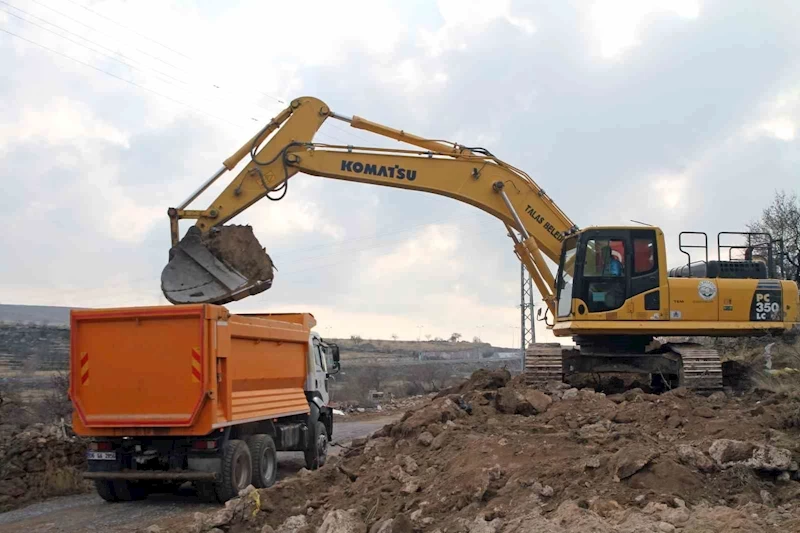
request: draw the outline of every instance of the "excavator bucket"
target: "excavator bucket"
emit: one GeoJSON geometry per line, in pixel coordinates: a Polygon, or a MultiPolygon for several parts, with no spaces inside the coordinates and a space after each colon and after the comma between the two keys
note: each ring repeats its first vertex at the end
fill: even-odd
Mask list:
{"type": "Polygon", "coordinates": [[[223,304],[265,291],[271,287],[273,276],[273,265],[271,259],[254,235],[251,226],[223,226],[215,228],[204,234],[194,225],[174,248],[170,250],[170,259],[161,276],[162,291],[167,299],[174,304],[203,303],[223,304]]]}

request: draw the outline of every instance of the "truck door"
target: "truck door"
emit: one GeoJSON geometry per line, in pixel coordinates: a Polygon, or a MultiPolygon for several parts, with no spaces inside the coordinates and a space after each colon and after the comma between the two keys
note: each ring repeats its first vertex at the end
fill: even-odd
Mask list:
{"type": "Polygon", "coordinates": [[[327,404],[329,400],[329,396],[327,380],[327,364],[325,351],[319,338],[314,337],[313,342],[314,369],[313,373],[315,389],[321,396],[324,403],[327,404]]]}

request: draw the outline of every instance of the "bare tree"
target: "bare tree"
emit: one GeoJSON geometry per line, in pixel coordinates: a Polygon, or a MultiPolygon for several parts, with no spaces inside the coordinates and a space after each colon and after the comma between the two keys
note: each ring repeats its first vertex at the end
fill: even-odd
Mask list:
{"type": "Polygon", "coordinates": [[[362,337],[358,335],[352,335],[351,334],[350,339],[355,345],[358,345],[362,343],[363,341],[362,337]]]}
{"type": "Polygon", "coordinates": [[[481,344],[482,342],[482,341],[479,336],[475,336],[474,338],[473,336],[472,342],[476,344],[481,344]]]}
{"type": "Polygon", "coordinates": [[[393,333],[391,336],[391,337],[393,341],[397,341],[399,337],[396,333],[393,333]]]}
{"type": "Polygon", "coordinates": [[[458,342],[459,340],[462,336],[460,333],[454,333],[450,335],[449,342],[458,342]]]}
{"type": "Polygon", "coordinates": [[[430,334],[426,334],[425,337],[427,341],[430,341],[432,337],[432,335],[430,334]]]}
{"type": "Polygon", "coordinates": [[[800,283],[800,202],[796,193],[788,193],[784,191],[776,191],[775,196],[771,204],[763,210],[761,218],[747,225],[749,231],[769,234],[775,239],[783,239],[784,253],[783,261],[780,265],[786,277],[800,283]]]}

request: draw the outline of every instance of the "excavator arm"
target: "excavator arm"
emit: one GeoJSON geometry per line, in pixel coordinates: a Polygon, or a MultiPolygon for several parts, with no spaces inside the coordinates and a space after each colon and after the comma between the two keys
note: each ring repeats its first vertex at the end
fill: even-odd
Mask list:
{"type": "Polygon", "coordinates": [[[215,232],[225,230],[224,224],[262,198],[278,199],[287,192],[290,178],[297,173],[439,194],[470,204],[501,220],[514,242],[514,252],[524,264],[552,312],[555,298],[555,280],[544,257],[558,263],[564,238],[578,229],[535,182],[525,173],[500,160],[485,149],[467,147],[450,142],[426,139],[356,117],[347,117],[334,113],[319,99],[304,97],[296,100],[224,162],[223,167],[176,209],[170,209],[172,241],[171,260],[162,274],[162,290],[173,303],[205,302],[224,303],[270,288],[272,277],[252,275],[252,254],[240,253],[246,249],[259,251],[260,247],[248,242],[237,243],[239,250],[221,250],[213,245],[215,232]],[[313,137],[326,119],[343,120],[351,126],[416,146],[423,150],[410,150],[331,145],[313,142],[313,137]],[[232,170],[249,154],[250,160],[217,198],[203,211],[187,210],[188,205],[227,170],[232,170]],[[183,240],[178,240],[179,219],[198,219],[183,240]]]}

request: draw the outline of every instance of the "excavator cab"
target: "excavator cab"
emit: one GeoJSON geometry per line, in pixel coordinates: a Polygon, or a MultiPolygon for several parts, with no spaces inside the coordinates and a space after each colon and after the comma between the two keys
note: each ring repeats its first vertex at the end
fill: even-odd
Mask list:
{"type": "Polygon", "coordinates": [[[658,228],[595,227],[584,230],[569,237],[564,241],[557,278],[557,307],[556,320],[628,319],[645,318],[634,315],[633,308],[640,307],[649,314],[648,319],[657,318],[661,305],[659,288],[665,275],[659,261],[664,245],[663,234],[658,228]],[[632,299],[642,301],[631,306],[625,304],[632,299]]]}

